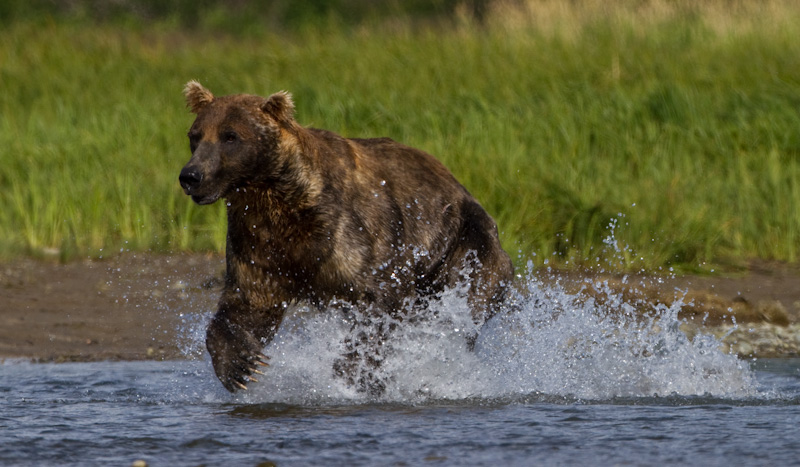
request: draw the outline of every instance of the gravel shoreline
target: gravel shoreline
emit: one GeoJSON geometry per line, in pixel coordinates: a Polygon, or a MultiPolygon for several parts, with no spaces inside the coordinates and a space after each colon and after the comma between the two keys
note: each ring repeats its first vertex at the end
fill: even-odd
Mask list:
{"type": "Polygon", "coordinates": [[[800,324],[796,323],[784,326],[767,323],[753,323],[740,326],[724,325],[706,328],[687,325],[682,329],[690,338],[700,333],[712,335],[721,341],[720,349],[726,353],[735,353],[741,358],[777,358],[800,357],[800,324]]]}

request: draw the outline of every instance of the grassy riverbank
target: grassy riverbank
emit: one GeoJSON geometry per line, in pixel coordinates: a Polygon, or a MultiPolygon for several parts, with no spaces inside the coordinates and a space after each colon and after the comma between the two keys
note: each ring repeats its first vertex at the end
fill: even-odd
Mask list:
{"type": "Polygon", "coordinates": [[[796,261],[800,255],[800,41],[800,6],[790,1],[745,2],[711,1],[694,8],[690,2],[657,2],[608,8],[603,2],[587,0],[568,8],[557,2],[532,1],[523,5],[490,7],[482,24],[460,9],[444,22],[376,19],[353,25],[335,21],[278,32],[248,26],[243,34],[214,26],[213,18],[204,18],[205,27],[189,28],[168,18],[151,22],[110,22],[54,17],[26,17],[5,23],[0,40],[0,257],[56,255],[64,259],[112,254],[127,249],[167,251],[224,249],[224,206],[196,207],[180,192],[176,175],[189,156],[185,133],[192,121],[181,94],[183,83],[196,78],[217,94],[244,92],[267,94],[284,88],[294,94],[299,122],[354,136],[387,136],[425,150],[439,157],[498,220],[506,249],[536,262],[609,263],[616,267],[657,269],[673,265],[685,268],[757,258],[796,261]]]}

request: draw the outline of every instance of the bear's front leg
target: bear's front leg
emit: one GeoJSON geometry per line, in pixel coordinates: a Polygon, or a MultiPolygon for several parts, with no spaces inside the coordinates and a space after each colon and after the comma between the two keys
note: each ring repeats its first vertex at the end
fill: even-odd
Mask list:
{"type": "Polygon", "coordinates": [[[216,375],[226,389],[233,393],[238,389],[247,390],[247,383],[258,381],[253,375],[264,375],[258,368],[268,366],[267,361],[268,357],[263,354],[262,350],[273,337],[280,319],[257,325],[248,320],[240,322],[231,318],[227,312],[219,311],[212,320],[207,329],[206,343],[216,375]]]}

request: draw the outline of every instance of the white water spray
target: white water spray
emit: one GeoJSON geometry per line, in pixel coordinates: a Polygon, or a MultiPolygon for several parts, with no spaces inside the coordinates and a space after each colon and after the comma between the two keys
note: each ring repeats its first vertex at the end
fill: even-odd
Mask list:
{"type": "Polygon", "coordinates": [[[292,309],[272,343],[264,351],[272,359],[265,375],[246,392],[236,396],[244,402],[306,404],[385,402],[414,404],[440,400],[520,398],[534,394],[588,400],[606,400],[619,397],[685,396],[750,397],[757,393],[748,364],[718,350],[719,342],[711,336],[699,336],[690,341],[679,329],[678,311],[681,305],[656,305],[646,318],[612,290],[605,290],[618,312],[610,313],[608,303],[600,304],[581,295],[567,292],[559,283],[544,283],[530,269],[522,281],[523,289],[512,300],[513,305],[493,318],[481,329],[474,351],[467,350],[466,336],[475,331],[463,289],[452,289],[430,303],[426,315],[429,319],[402,323],[384,344],[385,358],[377,374],[386,385],[386,391],[377,399],[348,386],[345,380],[334,375],[333,366],[345,351],[344,340],[353,332],[339,311],[324,312],[300,306],[292,309]]]}

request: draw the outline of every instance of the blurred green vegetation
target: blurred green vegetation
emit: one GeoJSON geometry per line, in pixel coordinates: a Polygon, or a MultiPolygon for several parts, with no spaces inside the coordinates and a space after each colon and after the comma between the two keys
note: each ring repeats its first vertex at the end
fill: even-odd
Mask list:
{"type": "Polygon", "coordinates": [[[800,254],[800,40],[800,4],[788,1],[626,1],[610,4],[596,0],[575,1],[457,2],[278,1],[112,2],[34,0],[3,3],[0,16],[0,257],[56,255],[64,260],[131,250],[178,251],[222,251],[225,233],[224,206],[198,207],[180,192],[176,175],[189,156],[185,134],[192,120],[180,93],[184,82],[196,78],[218,95],[243,92],[265,95],[284,88],[294,94],[299,122],[355,137],[386,136],[430,152],[443,161],[498,221],[506,250],[523,261],[629,270],[700,269],[739,264],[751,258],[797,261],[800,254]]]}
{"type": "Polygon", "coordinates": [[[21,20],[34,21],[51,20],[76,22],[83,24],[113,24],[130,28],[175,27],[185,30],[222,32],[239,35],[246,34],[261,35],[264,31],[277,32],[298,31],[323,26],[352,27],[389,18],[393,20],[448,21],[458,9],[481,21],[489,0],[304,0],[49,0],[5,0],[0,6],[0,24],[7,24],[21,20]]]}

